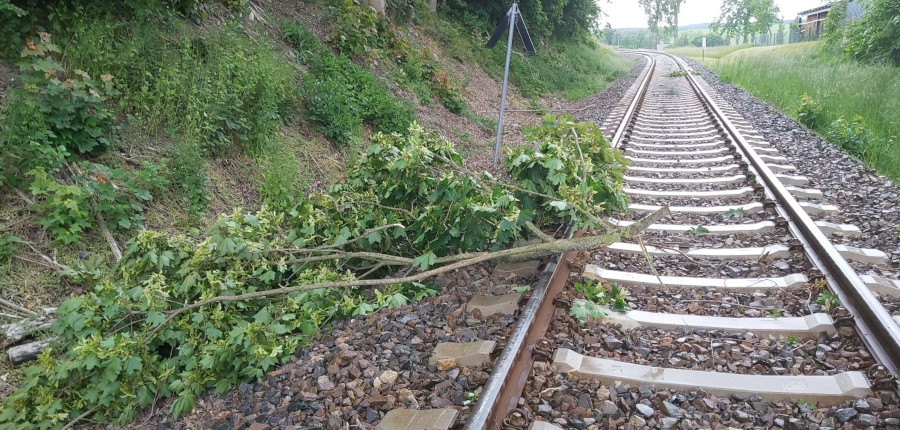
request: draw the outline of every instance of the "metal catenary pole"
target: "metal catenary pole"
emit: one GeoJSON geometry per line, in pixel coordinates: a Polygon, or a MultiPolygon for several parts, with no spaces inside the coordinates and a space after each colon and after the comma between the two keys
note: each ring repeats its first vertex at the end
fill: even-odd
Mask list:
{"type": "Polygon", "coordinates": [[[509,31],[504,75],[502,87],[501,99],[498,122],[496,139],[494,151],[493,164],[494,169],[498,168],[500,146],[503,127],[503,121],[505,105],[507,94],[508,79],[512,46],[516,15],[518,12],[518,7],[516,3],[513,3],[508,13],[509,22],[508,33],[509,31]]]}

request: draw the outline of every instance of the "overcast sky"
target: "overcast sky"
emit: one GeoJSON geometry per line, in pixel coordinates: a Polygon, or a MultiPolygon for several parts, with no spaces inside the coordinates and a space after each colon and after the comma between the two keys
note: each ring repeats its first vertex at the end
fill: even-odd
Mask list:
{"type": "MultiPolygon", "coordinates": [[[[608,3],[604,0],[596,0],[603,11],[608,16],[601,18],[601,28],[608,22],[615,28],[646,27],[646,16],[638,4],[638,0],[612,0],[608,3]]],[[[679,17],[679,25],[687,25],[712,22],[719,16],[722,0],[683,0],[679,17]]],[[[819,6],[826,2],[823,0],[774,0],[780,10],[779,15],[787,19],[795,19],[798,12],[819,6]]]]}

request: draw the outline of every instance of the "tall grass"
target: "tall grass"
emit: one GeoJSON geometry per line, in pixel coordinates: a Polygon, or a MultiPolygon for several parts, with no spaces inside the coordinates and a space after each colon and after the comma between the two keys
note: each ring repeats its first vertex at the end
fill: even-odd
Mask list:
{"type": "MultiPolygon", "coordinates": [[[[552,39],[537,45],[535,54],[523,54],[521,48],[515,45],[510,66],[510,80],[525,97],[537,98],[549,93],[573,101],[602,91],[613,81],[628,72],[632,65],[631,61],[617,55],[609,48],[596,44],[552,39]]],[[[505,36],[493,49],[483,48],[486,39],[463,32],[460,26],[445,20],[434,29],[434,37],[447,51],[450,57],[469,62],[475,62],[494,79],[502,79],[506,52],[505,36]]]]}
{"type": "Polygon", "coordinates": [[[806,92],[822,107],[818,130],[826,135],[834,135],[835,121],[842,117],[848,121],[859,115],[859,123],[867,132],[866,141],[861,143],[862,159],[871,167],[883,174],[895,179],[900,179],[900,110],[900,68],[888,66],[862,64],[834,56],[831,52],[822,49],[819,42],[745,49],[724,57],[713,65],[723,80],[734,83],[765,100],[796,119],[801,96],[806,92]]]}
{"type": "MultiPolygon", "coordinates": [[[[742,50],[753,47],[751,45],[729,45],[725,46],[709,47],[705,49],[705,58],[710,59],[720,59],[733,53],[742,50]]],[[[683,47],[671,48],[665,49],[670,53],[692,58],[695,59],[699,59],[704,58],[704,51],[701,47],[688,46],[683,47]]]]}

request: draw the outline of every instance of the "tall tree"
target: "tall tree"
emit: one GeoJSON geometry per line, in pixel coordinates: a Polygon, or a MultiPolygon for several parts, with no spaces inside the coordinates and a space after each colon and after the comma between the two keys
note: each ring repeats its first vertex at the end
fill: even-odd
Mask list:
{"type": "Polygon", "coordinates": [[[786,25],[783,17],[781,17],[778,24],[777,32],[775,38],[775,44],[779,45],[784,44],[785,40],[785,35],[786,25]]]}
{"type": "Polygon", "coordinates": [[[605,41],[606,45],[612,46],[616,44],[616,39],[617,33],[615,29],[613,29],[610,23],[606,23],[603,30],[603,34],[605,41]]]}
{"type": "Polygon", "coordinates": [[[771,28],[772,24],[776,22],[779,8],[774,4],[774,0],[724,0],[722,5],[721,14],[710,26],[711,30],[726,37],[740,37],[746,45],[750,36],[768,33],[771,28]]]}
{"type": "Polygon", "coordinates": [[[655,44],[654,48],[659,45],[659,27],[661,22],[666,25],[665,30],[677,36],[678,16],[680,11],[680,7],[684,0],[638,0],[638,2],[643,8],[647,16],[647,20],[649,31],[655,35],[655,44]]]}

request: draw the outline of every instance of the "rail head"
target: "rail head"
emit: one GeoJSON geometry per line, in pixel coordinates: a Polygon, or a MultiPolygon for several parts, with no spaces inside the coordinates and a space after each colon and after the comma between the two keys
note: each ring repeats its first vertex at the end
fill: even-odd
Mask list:
{"type": "MultiPolygon", "coordinates": [[[[687,72],[686,77],[694,90],[706,103],[711,112],[738,146],[776,201],[778,207],[786,213],[791,228],[797,232],[807,254],[824,276],[833,290],[839,297],[843,306],[853,315],[857,330],[877,361],[896,377],[900,376],[900,327],[855,271],[776,176],[692,74],[687,72]]],[[[691,70],[682,59],[672,54],[657,52],[673,59],[685,71],[691,70]]]]}
{"type": "MultiPolygon", "coordinates": [[[[550,270],[545,270],[522,314],[496,364],[465,426],[465,430],[484,430],[502,427],[495,422],[504,418],[498,418],[498,407],[508,409],[510,402],[505,392],[515,391],[510,386],[511,382],[508,377],[514,365],[524,359],[532,360],[528,348],[527,336],[538,318],[540,309],[552,301],[551,284],[558,283],[559,279],[568,279],[569,269],[561,254],[550,270]]],[[[647,64],[642,72],[643,77],[633,98],[611,142],[612,147],[618,147],[648,87],[655,68],[655,60],[651,55],[639,53],[647,58],[647,64]]],[[[569,225],[565,236],[569,237],[574,234],[572,225],[569,225]]],[[[506,415],[504,411],[499,414],[506,415]]]]}

